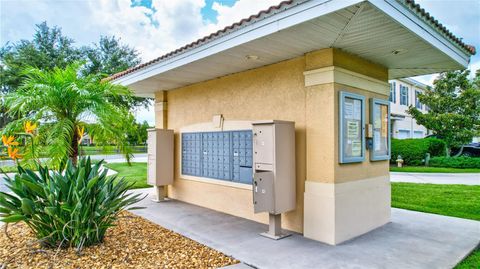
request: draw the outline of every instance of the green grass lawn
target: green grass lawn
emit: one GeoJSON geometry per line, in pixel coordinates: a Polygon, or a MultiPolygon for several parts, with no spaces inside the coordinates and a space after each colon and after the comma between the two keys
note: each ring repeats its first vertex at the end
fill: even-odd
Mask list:
{"type": "Polygon", "coordinates": [[[429,184],[407,183],[402,183],[392,182],[392,207],[437,214],[475,220],[480,221],[480,186],[460,185],[447,185],[429,184]]]}
{"type": "Polygon", "coordinates": [[[130,182],[134,182],[135,183],[133,187],[134,189],[139,188],[146,188],[151,186],[147,184],[147,163],[138,163],[132,162],[130,167],[127,163],[116,163],[104,164],[107,168],[118,172],[118,176],[119,178],[123,177],[130,182]]]}
{"type": "Polygon", "coordinates": [[[391,166],[390,168],[390,172],[407,172],[428,173],[480,173],[480,168],[465,168],[467,169],[455,168],[435,167],[415,166],[397,167],[391,166]]]}

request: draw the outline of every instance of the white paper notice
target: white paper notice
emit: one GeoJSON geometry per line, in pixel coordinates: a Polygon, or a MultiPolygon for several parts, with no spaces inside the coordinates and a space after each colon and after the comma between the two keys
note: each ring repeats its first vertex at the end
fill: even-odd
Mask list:
{"type": "Polygon", "coordinates": [[[361,147],[362,143],[359,141],[354,141],[352,144],[352,156],[357,157],[361,156],[361,147]]]}
{"type": "Polygon", "coordinates": [[[349,120],[351,121],[347,121],[347,139],[352,140],[356,140],[359,138],[360,132],[359,122],[357,121],[353,121],[349,120]]]}
{"type": "Polygon", "coordinates": [[[345,102],[344,107],[344,117],[347,119],[353,119],[353,103],[347,102],[345,102]]]}
{"type": "Polygon", "coordinates": [[[354,100],[353,107],[353,118],[359,120],[361,120],[362,113],[361,112],[362,105],[360,100],[354,100]]]}

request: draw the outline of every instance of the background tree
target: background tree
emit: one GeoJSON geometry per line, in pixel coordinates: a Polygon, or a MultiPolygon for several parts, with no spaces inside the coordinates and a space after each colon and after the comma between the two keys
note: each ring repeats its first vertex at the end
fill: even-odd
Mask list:
{"type": "Polygon", "coordinates": [[[63,35],[60,28],[55,26],[51,28],[45,22],[36,25],[35,33],[32,40],[22,40],[16,44],[8,43],[0,49],[0,56],[1,64],[0,73],[1,87],[3,92],[8,92],[16,90],[21,84],[25,76],[22,72],[27,67],[34,67],[41,70],[51,70],[56,67],[60,68],[64,68],[68,65],[83,58],[82,51],[73,46],[74,40],[63,35]]]}
{"type": "Polygon", "coordinates": [[[480,126],[480,81],[479,72],[473,80],[469,80],[469,70],[464,70],[441,73],[437,79],[433,82],[433,88],[427,87],[424,93],[418,94],[419,101],[428,107],[428,113],[423,113],[413,106],[409,107],[408,111],[418,123],[424,126],[445,141],[447,146],[447,156],[450,156],[452,147],[459,147],[470,142],[475,135],[478,134],[480,126]]]}
{"type": "MultiPolygon", "coordinates": [[[[118,39],[114,36],[111,37],[101,36],[99,42],[90,47],[85,47],[82,49],[87,62],[82,71],[83,75],[94,74],[98,74],[100,78],[104,78],[127,69],[133,66],[138,65],[141,61],[139,54],[136,50],[126,45],[120,43],[120,39],[118,39]]],[[[118,96],[116,102],[128,108],[142,106],[147,107],[150,103],[149,99],[131,96],[118,96]]]]}
{"type": "Polygon", "coordinates": [[[34,122],[43,122],[49,127],[38,130],[47,134],[48,153],[54,165],[58,166],[68,158],[75,164],[78,156],[79,130],[89,121],[95,120],[103,131],[116,139],[117,146],[123,148],[126,144],[126,137],[123,131],[129,128],[129,123],[127,119],[131,119],[131,113],[125,108],[109,100],[118,95],[130,95],[129,90],[125,87],[101,81],[98,77],[93,75],[79,76],[80,64],[76,63],[67,66],[63,69],[55,67],[50,71],[43,71],[37,68],[30,68],[25,71],[26,78],[18,89],[6,95],[5,102],[9,114],[17,119],[7,124],[4,133],[11,133],[21,128],[26,120],[34,122]]]}
{"type": "Polygon", "coordinates": [[[128,132],[127,133],[127,138],[128,142],[132,145],[142,145],[146,144],[147,136],[147,129],[151,128],[148,123],[149,122],[145,121],[141,123],[135,123],[133,128],[128,132]]]}
{"type": "Polygon", "coordinates": [[[42,70],[50,70],[56,67],[63,68],[74,61],[81,59],[82,55],[81,51],[73,46],[74,41],[62,34],[61,29],[57,27],[49,28],[46,22],[36,25],[35,33],[32,40],[22,40],[14,44],[8,43],[0,49],[0,87],[1,91],[0,116],[0,128],[13,119],[8,118],[4,104],[3,95],[9,92],[14,91],[20,86],[25,77],[22,71],[27,67],[35,67],[42,70]]]}
{"type": "MultiPolygon", "coordinates": [[[[36,26],[35,33],[32,40],[22,40],[16,43],[8,43],[0,49],[0,128],[13,119],[7,118],[6,109],[4,105],[3,96],[8,93],[18,89],[26,77],[22,72],[26,67],[33,67],[43,71],[48,71],[58,68],[62,69],[71,64],[78,61],[84,61],[85,65],[81,68],[83,76],[93,75],[99,80],[115,73],[136,65],[141,61],[138,52],[126,45],[120,43],[120,40],[113,37],[101,37],[99,43],[80,48],[75,46],[74,40],[64,35],[58,26],[50,27],[44,22],[36,26]]],[[[115,96],[113,101],[127,108],[132,109],[138,106],[146,106],[150,103],[149,99],[141,98],[130,96],[115,96]]]]}

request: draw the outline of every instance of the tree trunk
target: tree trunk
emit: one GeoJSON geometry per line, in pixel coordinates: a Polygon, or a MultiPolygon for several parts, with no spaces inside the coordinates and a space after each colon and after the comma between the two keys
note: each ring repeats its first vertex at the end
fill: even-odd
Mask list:
{"type": "Polygon", "coordinates": [[[456,153],[454,157],[458,157],[462,155],[464,149],[464,145],[462,145],[459,151],[456,153]]]}
{"type": "Polygon", "coordinates": [[[78,133],[75,125],[72,139],[71,144],[72,151],[70,152],[69,157],[73,164],[75,165],[77,164],[78,156],[78,133]]]}

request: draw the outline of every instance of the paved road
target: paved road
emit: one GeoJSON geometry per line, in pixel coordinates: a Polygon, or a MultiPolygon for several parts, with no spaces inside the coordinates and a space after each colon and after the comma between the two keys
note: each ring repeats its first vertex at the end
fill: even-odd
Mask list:
{"type": "Polygon", "coordinates": [[[453,184],[476,185],[480,185],[480,173],[416,173],[394,172],[390,172],[390,178],[391,182],[397,182],[420,183],[443,184],[453,184]]]}

